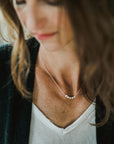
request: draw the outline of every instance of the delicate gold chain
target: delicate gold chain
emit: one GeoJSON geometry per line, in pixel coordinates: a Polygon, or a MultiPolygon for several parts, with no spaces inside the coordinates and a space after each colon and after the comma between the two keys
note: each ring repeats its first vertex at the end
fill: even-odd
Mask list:
{"type": "Polygon", "coordinates": [[[66,98],[71,100],[75,99],[78,94],[80,93],[81,89],[81,88],[77,91],[76,95],[72,96],[70,96],[64,93],[64,92],[57,83],[53,77],[47,69],[43,62],[42,61],[40,57],[41,62],[43,63],[41,63],[43,67],[49,76],[57,87],[66,98]]]}

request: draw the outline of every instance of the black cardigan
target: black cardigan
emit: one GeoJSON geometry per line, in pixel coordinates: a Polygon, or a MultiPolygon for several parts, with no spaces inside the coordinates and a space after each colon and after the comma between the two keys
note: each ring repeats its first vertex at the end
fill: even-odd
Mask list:
{"type": "MultiPolygon", "coordinates": [[[[32,102],[29,101],[22,97],[20,93],[16,88],[13,82],[11,75],[10,66],[10,62],[12,46],[8,44],[0,46],[0,144],[28,144],[30,126],[31,114],[32,102]]],[[[114,144],[114,122],[110,120],[105,124],[105,125],[99,128],[96,128],[97,142],[97,144],[114,144]]],[[[28,79],[28,88],[31,92],[33,91],[34,77],[34,69],[39,46],[38,42],[33,38],[29,40],[28,39],[27,44],[30,52],[31,60],[32,65],[31,68],[28,79]]],[[[96,100],[97,105],[96,106],[96,122],[98,122],[102,119],[103,113],[105,109],[98,97],[96,100]]]]}

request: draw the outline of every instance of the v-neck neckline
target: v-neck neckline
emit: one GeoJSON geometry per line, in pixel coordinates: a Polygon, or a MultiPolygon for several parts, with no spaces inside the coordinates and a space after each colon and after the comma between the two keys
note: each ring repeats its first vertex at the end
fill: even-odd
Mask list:
{"type": "Polygon", "coordinates": [[[49,128],[59,133],[60,134],[66,134],[70,132],[77,127],[81,125],[80,124],[84,122],[84,121],[88,121],[89,124],[89,116],[90,118],[92,113],[93,115],[93,111],[95,115],[95,106],[94,101],[83,113],[82,115],[71,124],[65,128],[61,128],[52,123],[40,110],[33,102],[32,105],[32,112],[36,114],[37,119],[39,120],[45,125],[49,128]]]}

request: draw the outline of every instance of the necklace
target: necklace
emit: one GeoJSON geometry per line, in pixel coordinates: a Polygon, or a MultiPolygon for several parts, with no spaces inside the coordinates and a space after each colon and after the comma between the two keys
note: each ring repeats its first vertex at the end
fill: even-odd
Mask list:
{"type": "MultiPolygon", "coordinates": [[[[61,92],[67,99],[71,100],[75,99],[78,94],[80,93],[81,89],[81,88],[78,90],[74,96],[70,96],[64,93],[64,92],[57,83],[53,77],[47,69],[43,62],[42,61],[42,59],[40,57],[39,55],[39,57],[42,63],[41,62],[41,64],[45,70],[46,72],[54,83],[61,92]]],[[[43,44],[42,45],[44,48],[43,44]]]]}
{"type": "Polygon", "coordinates": [[[61,92],[66,98],[71,100],[75,99],[78,94],[80,93],[81,89],[78,90],[74,96],[70,96],[64,93],[64,92],[57,83],[53,77],[47,69],[44,64],[43,62],[42,65],[46,72],[54,83],[61,92]]]}

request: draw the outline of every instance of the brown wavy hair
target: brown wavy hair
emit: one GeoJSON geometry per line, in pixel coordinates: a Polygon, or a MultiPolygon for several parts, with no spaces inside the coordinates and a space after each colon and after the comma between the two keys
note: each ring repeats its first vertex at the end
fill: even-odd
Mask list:
{"type": "MultiPolygon", "coordinates": [[[[99,97],[105,107],[106,111],[105,112],[105,116],[103,120],[99,125],[106,123],[110,116],[113,116],[114,112],[114,58],[113,54],[114,54],[114,11],[113,13],[114,4],[113,0],[63,0],[64,7],[65,7],[71,21],[72,26],[74,31],[76,43],[79,46],[76,49],[80,62],[81,67],[81,71],[79,81],[83,93],[86,98],[92,101],[95,97],[99,97]]],[[[12,76],[16,86],[25,98],[30,99],[32,98],[32,94],[28,91],[26,87],[26,83],[30,68],[30,55],[25,41],[25,37],[22,26],[17,16],[12,4],[12,0],[0,0],[0,7],[9,27],[9,32],[11,28],[13,28],[13,32],[17,34],[14,39],[12,54],[11,63],[12,76]]]]}

